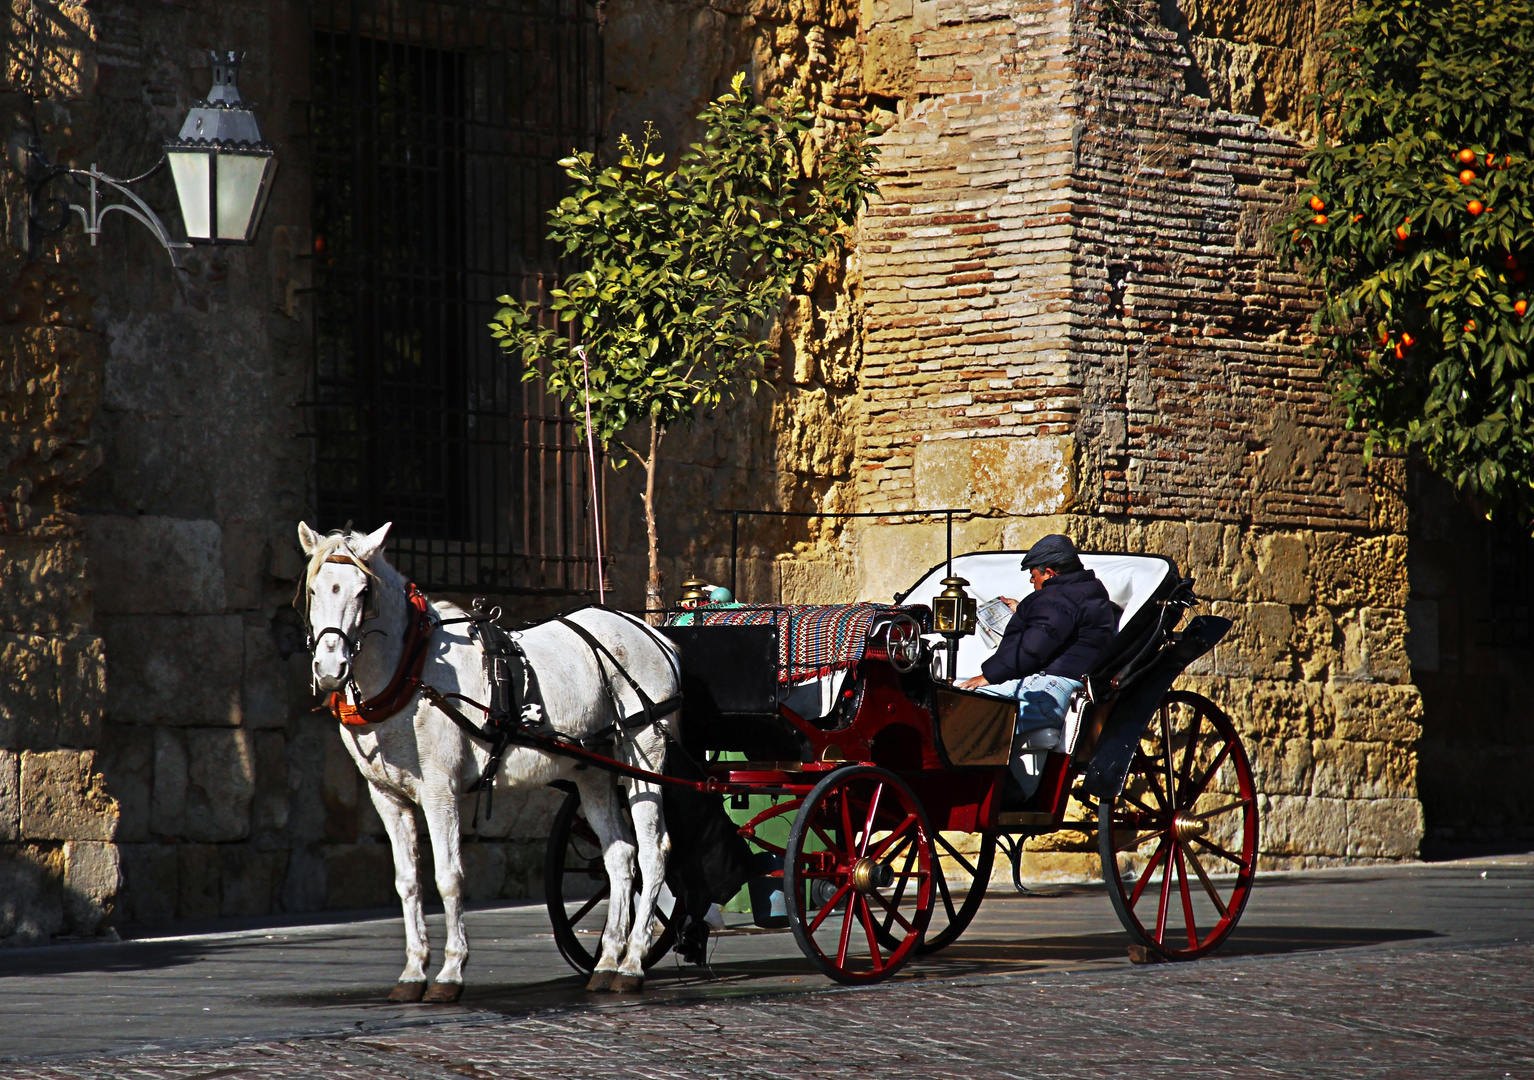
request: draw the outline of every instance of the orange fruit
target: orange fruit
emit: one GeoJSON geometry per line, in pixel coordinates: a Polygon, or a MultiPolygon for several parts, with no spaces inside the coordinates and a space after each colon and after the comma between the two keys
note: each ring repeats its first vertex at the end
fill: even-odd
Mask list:
{"type": "Polygon", "coordinates": [[[1512,270],[1518,268],[1518,260],[1514,255],[1510,254],[1504,258],[1504,267],[1509,270],[1512,270]]]}
{"type": "Polygon", "coordinates": [[[1464,148],[1459,151],[1457,156],[1460,163],[1465,165],[1469,165],[1474,163],[1476,159],[1475,153],[1472,149],[1464,148]]]}
{"type": "Polygon", "coordinates": [[[1478,216],[1483,212],[1484,206],[1477,200],[1471,200],[1467,205],[1467,211],[1473,216],[1478,216]]]}
{"type": "Polygon", "coordinates": [[[1474,182],[1476,178],[1476,173],[1470,169],[1465,169],[1459,173],[1459,180],[1462,185],[1468,185],[1474,182]]]}
{"type": "Polygon", "coordinates": [[[1405,225],[1396,227],[1395,233],[1399,241],[1405,241],[1409,236],[1409,231],[1405,225]]]}
{"type": "Polygon", "coordinates": [[[1471,319],[1465,323],[1463,328],[1464,332],[1469,333],[1473,332],[1476,328],[1475,320],[1471,319]]]}
{"type": "Polygon", "coordinates": [[[1317,214],[1313,219],[1314,225],[1323,226],[1328,223],[1328,219],[1326,215],[1322,214],[1317,214]]]}
{"type": "Polygon", "coordinates": [[[1522,299],[1521,299],[1514,303],[1514,311],[1519,317],[1523,317],[1525,315],[1527,308],[1527,301],[1522,299]]]}
{"type": "Polygon", "coordinates": [[[1325,209],[1325,202],[1318,196],[1313,195],[1309,201],[1309,206],[1313,211],[1320,212],[1325,209]]]}
{"type": "Polygon", "coordinates": [[[1364,215],[1360,213],[1355,215],[1352,219],[1353,223],[1357,223],[1363,221],[1364,215]]]}
{"type": "Polygon", "coordinates": [[[1397,359],[1404,359],[1404,352],[1402,346],[1398,344],[1395,347],[1394,354],[1397,359]]]}
{"type": "Polygon", "coordinates": [[[1415,342],[1415,340],[1409,332],[1403,332],[1401,340],[1404,347],[1411,347],[1415,342]]]}
{"type": "Polygon", "coordinates": [[[1495,154],[1487,153],[1485,160],[1485,164],[1487,168],[1493,168],[1495,165],[1495,154]]]}

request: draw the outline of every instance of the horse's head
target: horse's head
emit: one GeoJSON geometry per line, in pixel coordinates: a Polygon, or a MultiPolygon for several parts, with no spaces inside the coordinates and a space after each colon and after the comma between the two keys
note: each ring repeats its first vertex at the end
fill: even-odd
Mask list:
{"type": "Polygon", "coordinates": [[[294,604],[305,615],[315,688],[327,691],[337,691],[352,678],[354,657],[361,647],[364,622],[376,615],[376,589],[379,578],[369,564],[379,555],[392,522],[367,535],[356,532],[334,532],[321,536],[301,521],[298,526],[299,542],[309,561],[294,604]]]}

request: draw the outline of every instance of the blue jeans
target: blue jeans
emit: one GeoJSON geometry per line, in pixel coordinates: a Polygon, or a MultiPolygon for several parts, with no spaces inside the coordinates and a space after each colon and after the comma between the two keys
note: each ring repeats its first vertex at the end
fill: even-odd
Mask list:
{"type": "Polygon", "coordinates": [[[977,688],[979,692],[995,696],[1017,699],[1018,711],[1010,768],[1025,796],[1031,797],[1037,789],[1043,765],[1048,751],[1059,747],[1066,709],[1072,695],[1084,686],[1081,682],[1060,676],[1037,674],[1023,678],[977,688]]]}

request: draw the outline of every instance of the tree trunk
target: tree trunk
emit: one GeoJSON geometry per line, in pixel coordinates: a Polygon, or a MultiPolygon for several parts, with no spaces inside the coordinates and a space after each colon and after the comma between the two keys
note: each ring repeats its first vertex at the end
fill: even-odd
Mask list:
{"type": "MultiPolygon", "coordinates": [[[[655,508],[655,487],[658,464],[658,450],[663,431],[652,415],[648,457],[644,463],[646,470],[646,481],[643,501],[645,511],[648,547],[648,575],[646,593],[646,608],[653,612],[662,607],[661,583],[657,522],[655,508]]],[[[659,616],[651,616],[653,621],[659,616]]]]}

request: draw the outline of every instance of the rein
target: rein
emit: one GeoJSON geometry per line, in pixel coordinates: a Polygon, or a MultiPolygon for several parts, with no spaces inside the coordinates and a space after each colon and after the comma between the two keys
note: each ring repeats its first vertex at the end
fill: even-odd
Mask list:
{"type": "MultiPolygon", "coordinates": [[[[356,705],[347,703],[340,692],[331,693],[326,704],[341,723],[350,726],[364,726],[379,722],[404,709],[422,687],[421,676],[426,657],[426,649],[436,625],[428,600],[413,582],[406,585],[406,597],[409,608],[409,620],[398,666],[385,689],[371,699],[359,699],[356,705]]],[[[339,634],[340,630],[327,630],[320,633],[334,632],[339,634]]]]}

